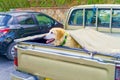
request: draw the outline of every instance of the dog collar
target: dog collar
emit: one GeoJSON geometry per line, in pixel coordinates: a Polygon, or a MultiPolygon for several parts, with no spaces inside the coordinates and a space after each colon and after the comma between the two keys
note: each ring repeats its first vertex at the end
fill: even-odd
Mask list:
{"type": "Polygon", "coordinates": [[[62,46],[66,43],[68,34],[66,33],[65,32],[65,37],[63,41],[60,46],[62,46]]]}

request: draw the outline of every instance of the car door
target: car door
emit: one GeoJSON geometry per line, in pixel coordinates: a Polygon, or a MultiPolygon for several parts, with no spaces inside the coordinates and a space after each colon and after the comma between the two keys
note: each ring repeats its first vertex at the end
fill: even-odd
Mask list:
{"type": "Polygon", "coordinates": [[[40,28],[40,32],[43,33],[47,33],[51,28],[55,26],[55,20],[50,17],[46,15],[41,13],[36,13],[38,14],[34,14],[40,28]]]}
{"type": "Polygon", "coordinates": [[[39,34],[40,33],[40,29],[37,25],[35,21],[32,16],[33,15],[29,15],[27,14],[25,15],[20,15],[16,17],[17,19],[17,23],[19,26],[19,34],[21,34],[21,37],[24,37],[32,35],[39,34]]]}

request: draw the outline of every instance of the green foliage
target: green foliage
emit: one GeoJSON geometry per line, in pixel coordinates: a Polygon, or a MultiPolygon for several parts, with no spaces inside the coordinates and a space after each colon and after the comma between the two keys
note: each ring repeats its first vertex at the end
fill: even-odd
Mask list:
{"type": "Polygon", "coordinates": [[[107,4],[110,3],[111,4],[111,3],[116,3],[117,4],[120,3],[120,0],[30,0],[30,2],[31,4],[30,4],[32,7],[36,7],[37,6],[37,7],[67,7],[71,5],[73,6],[73,5],[80,5],[80,4],[105,4],[105,3],[107,4]],[[72,4],[74,4],[72,5],[72,4]]]}
{"type": "Polygon", "coordinates": [[[82,2],[80,1],[82,0],[77,0],[78,3],[82,2]]]}
{"type": "Polygon", "coordinates": [[[88,4],[92,4],[92,0],[88,0],[88,4]]]}
{"type": "Polygon", "coordinates": [[[37,7],[35,6],[40,7],[58,7],[65,6],[69,4],[72,4],[70,3],[74,0],[31,0],[30,4],[31,3],[30,5],[33,7],[37,7]]]}
{"type": "Polygon", "coordinates": [[[65,4],[65,0],[57,0],[56,2],[57,6],[60,6],[65,4]]]}
{"type": "Polygon", "coordinates": [[[71,4],[73,0],[56,0],[56,5],[59,6],[65,6],[71,4]]]}
{"type": "Polygon", "coordinates": [[[35,7],[68,7],[76,5],[85,4],[103,4],[108,3],[106,4],[110,3],[111,5],[111,3],[118,4],[120,3],[120,0],[0,0],[0,11],[5,11],[16,8],[20,8],[35,7]]]}
{"type": "Polygon", "coordinates": [[[0,0],[0,11],[6,11],[12,9],[20,7],[19,8],[25,7],[29,7],[29,4],[27,0],[0,0]]]}
{"type": "Polygon", "coordinates": [[[114,0],[115,3],[120,3],[120,0],[114,0]]]}

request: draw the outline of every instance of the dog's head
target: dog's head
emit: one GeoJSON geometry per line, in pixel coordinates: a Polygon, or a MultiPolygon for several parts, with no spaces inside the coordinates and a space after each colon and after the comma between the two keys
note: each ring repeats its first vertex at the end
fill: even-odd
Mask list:
{"type": "Polygon", "coordinates": [[[65,31],[64,29],[60,28],[53,28],[48,32],[50,33],[46,34],[44,38],[47,40],[46,43],[51,43],[55,44],[55,42],[60,42],[63,37],[64,37],[65,31]]]}

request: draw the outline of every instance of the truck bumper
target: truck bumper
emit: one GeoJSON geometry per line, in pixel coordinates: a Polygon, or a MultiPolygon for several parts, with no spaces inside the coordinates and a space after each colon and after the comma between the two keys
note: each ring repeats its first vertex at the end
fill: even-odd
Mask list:
{"type": "Polygon", "coordinates": [[[29,74],[17,71],[15,71],[11,73],[11,80],[39,80],[37,77],[29,74]]]}

